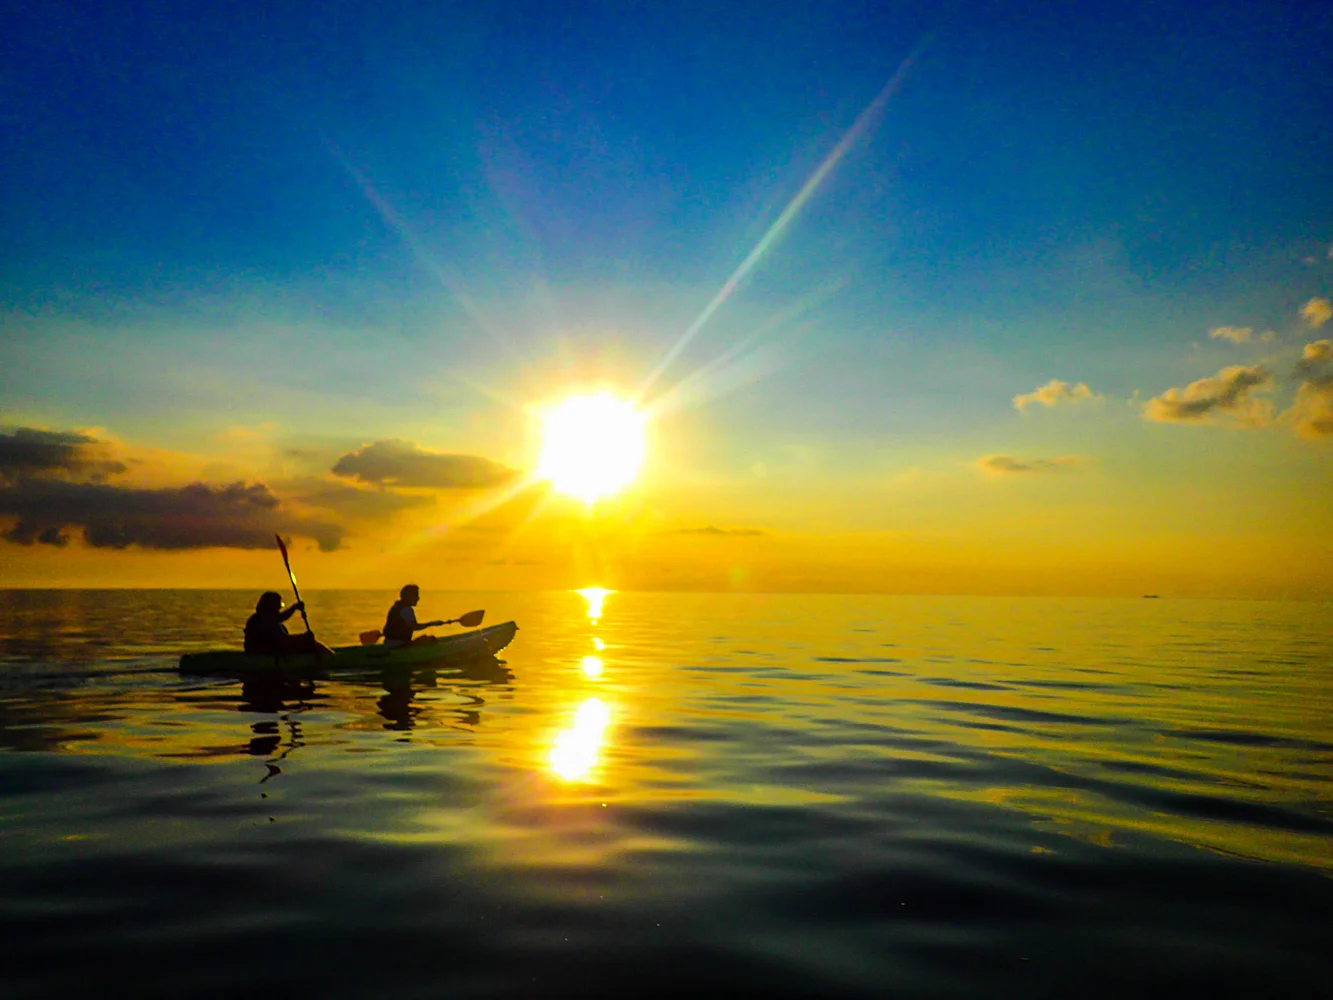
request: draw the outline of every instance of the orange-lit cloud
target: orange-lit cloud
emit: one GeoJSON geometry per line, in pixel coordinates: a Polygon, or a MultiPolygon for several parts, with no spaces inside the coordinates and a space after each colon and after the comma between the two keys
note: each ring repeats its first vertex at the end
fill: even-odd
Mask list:
{"type": "Polygon", "coordinates": [[[427,450],[412,442],[396,439],[387,439],[372,443],[340,457],[331,470],[335,475],[372,484],[442,489],[488,488],[508,482],[516,476],[515,471],[482,456],[440,453],[427,450]]]}
{"type": "Polygon", "coordinates": [[[1092,391],[1086,383],[1069,384],[1058,379],[1053,379],[1032,392],[1018,395],[1013,398],[1013,405],[1020,411],[1033,404],[1040,404],[1047,407],[1053,407],[1064,404],[1098,400],[1103,398],[1092,391]]]}
{"type": "Polygon", "coordinates": [[[1240,327],[1224,326],[1211,329],[1209,335],[1211,339],[1220,340],[1225,340],[1238,344],[1254,342],[1270,343],[1275,339],[1276,335],[1274,331],[1268,330],[1256,336],[1253,329],[1249,327],[1240,327]]]}
{"type": "Polygon", "coordinates": [[[1283,416],[1300,436],[1312,439],[1333,438],[1333,341],[1323,339],[1306,345],[1293,373],[1304,380],[1298,389],[1294,404],[1283,416]]]}
{"type": "Polygon", "coordinates": [[[1254,398],[1253,393],[1271,384],[1272,375],[1262,366],[1229,366],[1213,375],[1193,382],[1184,388],[1172,388],[1143,404],[1143,416],[1148,419],[1163,422],[1210,422],[1219,417],[1227,417],[1242,426],[1253,427],[1266,425],[1271,417],[1271,405],[1266,401],[1254,398]]]}
{"type": "Polygon", "coordinates": [[[1333,302],[1325,298],[1313,297],[1303,307],[1301,311],[1302,316],[1312,328],[1318,328],[1324,325],[1333,315],[1333,302]]]}
{"type": "Polygon", "coordinates": [[[988,455],[977,460],[977,465],[984,471],[992,475],[1021,475],[1054,473],[1072,471],[1082,465],[1082,460],[1076,456],[1065,456],[1053,458],[1039,458],[1023,459],[1008,455],[988,455]]]}
{"type": "Polygon", "coordinates": [[[1323,339],[1305,345],[1302,355],[1296,366],[1294,373],[1295,377],[1303,377],[1320,374],[1326,364],[1333,361],[1333,340],[1323,339]]]}
{"type": "Polygon", "coordinates": [[[1316,439],[1333,437],[1333,375],[1310,380],[1300,386],[1294,405],[1284,416],[1290,419],[1296,432],[1305,438],[1316,439]]]}

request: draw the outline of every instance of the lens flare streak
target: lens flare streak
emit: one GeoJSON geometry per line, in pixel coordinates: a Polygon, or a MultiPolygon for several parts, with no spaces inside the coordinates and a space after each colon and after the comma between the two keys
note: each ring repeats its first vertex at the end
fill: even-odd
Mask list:
{"type": "Polygon", "coordinates": [[[866,108],[861,112],[847,131],[717,292],[649,376],[639,394],[640,399],[644,398],[658,379],[701,330],[755,265],[782,234],[828,175],[857,140],[861,137],[901,85],[913,63],[930,39],[920,42],[903,61],[890,79],[866,108]]]}

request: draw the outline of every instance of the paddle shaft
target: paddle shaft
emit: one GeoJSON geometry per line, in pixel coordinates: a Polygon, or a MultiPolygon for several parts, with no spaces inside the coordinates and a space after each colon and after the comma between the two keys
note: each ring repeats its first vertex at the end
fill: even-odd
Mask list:
{"type": "Polygon", "coordinates": [[[295,575],[291,568],[287,549],[280,536],[275,534],[276,539],[288,574],[297,603],[302,604],[301,615],[307,632],[311,631],[305,608],[301,599],[295,575]]]}
{"type": "MultiPolygon", "coordinates": [[[[433,627],[437,625],[443,625],[459,623],[469,627],[480,625],[484,615],[484,609],[466,613],[458,618],[429,623],[421,627],[433,627]]],[[[379,630],[370,630],[360,634],[362,644],[370,644],[378,640],[382,634],[379,630]]]]}

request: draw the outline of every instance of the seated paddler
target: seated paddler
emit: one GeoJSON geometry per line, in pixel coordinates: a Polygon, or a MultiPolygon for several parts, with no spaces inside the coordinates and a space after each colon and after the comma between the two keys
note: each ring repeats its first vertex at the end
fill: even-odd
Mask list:
{"type": "Polygon", "coordinates": [[[419,588],[414,584],[408,584],[401,588],[400,597],[389,610],[382,632],[384,645],[391,648],[410,644],[436,641],[434,636],[418,636],[414,634],[420,630],[443,625],[444,620],[435,620],[422,623],[418,623],[414,609],[420,599],[419,588]]]}
{"type": "Polygon", "coordinates": [[[333,651],[316,640],[314,634],[308,631],[298,635],[289,634],[284,624],[293,614],[304,610],[304,603],[299,601],[284,610],[282,595],[270,591],[261,595],[257,603],[255,612],[247,620],[244,631],[244,649],[247,654],[281,656],[306,653],[317,655],[331,655],[333,651]]]}

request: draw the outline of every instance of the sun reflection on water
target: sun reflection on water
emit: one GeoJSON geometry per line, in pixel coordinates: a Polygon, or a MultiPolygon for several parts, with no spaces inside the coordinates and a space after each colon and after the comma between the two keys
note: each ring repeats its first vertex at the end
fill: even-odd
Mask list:
{"type": "Polygon", "coordinates": [[[604,667],[602,660],[598,657],[592,655],[583,657],[582,664],[582,668],[584,675],[590,679],[597,679],[601,677],[604,667]]]}
{"type": "Polygon", "coordinates": [[[564,781],[580,781],[586,779],[599,762],[600,753],[605,741],[605,733],[610,721],[610,711],[599,698],[590,697],[580,705],[570,726],[557,735],[550,752],[549,761],[552,771],[564,781]]]}
{"type": "Polygon", "coordinates": [[[589,620],[595,624],[601,617],[605,600],[613,591],[598,587],[589,587],[575,592],[584,597],[588,604],[587,613],[589,620]]]}

